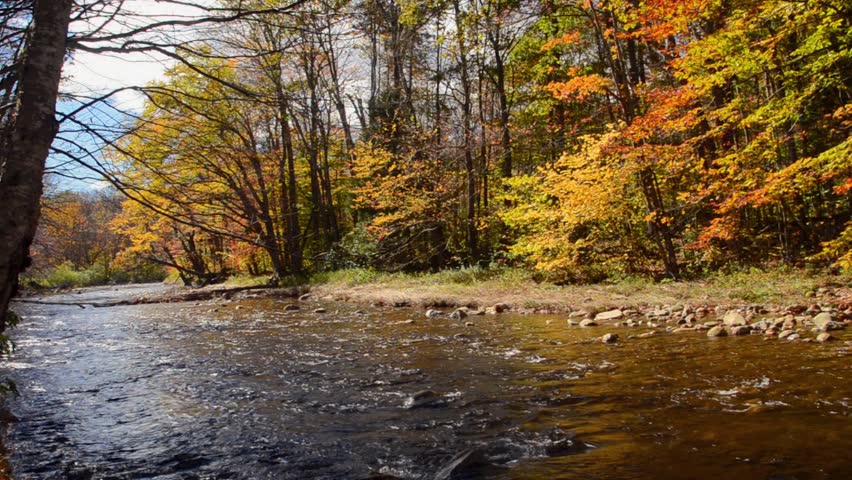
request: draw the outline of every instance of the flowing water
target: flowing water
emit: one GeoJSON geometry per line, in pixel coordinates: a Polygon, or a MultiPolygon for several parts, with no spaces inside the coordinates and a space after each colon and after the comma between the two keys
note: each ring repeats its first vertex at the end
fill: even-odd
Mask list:
{"type": "MultiPolygon", "coordinates": [[[[368,478],[625,479],[852,479],[852,366],[848,332],[831,344],[790,343],[756,336],[709,339],[697,334],[666,334],[644,339],[624,339],[645,329],[568,327],[563,316],[503,315],[457,319],[427,319],[414,309],[369,309],[359,313],[352,304],[308,303],[299,311],[284,311],[284,299],[254,299],[96,308],[38,305],[18,306],[25,319],[14,333],[19,352],[1,368],[17,381],[21,396],[8,405],[16,418],[6,439],[16,479],[364,479],[368,478]],[[607,331],[618,332],[623,340],[615,345],[584,342],[607,331]],[[478,462],[467,461],[450,472],[451,458],[472,450],[478,462]],[[311,313],[319,305],[329,313],[311,313]]],[[[92,301],[133,296],[161,288],[147,286],[95,291],[51,299],[92,301]]]]}

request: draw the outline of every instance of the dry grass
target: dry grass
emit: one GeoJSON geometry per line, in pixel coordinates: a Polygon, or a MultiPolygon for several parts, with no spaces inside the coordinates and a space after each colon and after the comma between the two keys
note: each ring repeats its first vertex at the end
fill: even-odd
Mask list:
{"type": "Polygon", "coordinates": [[[337,300],[361,303],[393,305],[408,305],[425,308],[435,306],[486,306],[504,302],[515,309],[562,312],[580,309],[603,309],[617,307],[644,307],[669,304],[716,305],[740,305],[755,304],[785,306],[794,304],[823,303],[850,303],[852,279],[847,276],[814,275],[798,270],[753,271],[727,275],[718,275],[699,281],[656,283],[642,279],[633,279],[607,284],[559,286],[535,282],[524,273],[512,270],[492,273],[476,270],[445,272],[429,275],[384,274],[360,270],[334,273],[320,280],[312,289],[315,294],[337,300]],[[828,288],[824,293],[819,288],[828,288]]]}

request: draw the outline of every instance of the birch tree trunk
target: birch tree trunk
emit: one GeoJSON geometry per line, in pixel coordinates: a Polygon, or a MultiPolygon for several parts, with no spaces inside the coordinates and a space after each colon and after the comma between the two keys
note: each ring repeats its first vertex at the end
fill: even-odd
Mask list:
{"type": "Polygon", "coordinates": [[[39,218],[46,158],[58,128],[55,116],[56,102],[65,54],[68,29],[71,14],[72,0],[35,0],[32,33],[28,41],[19,84],[19,93],[16,117],[8,130],[8,138],[0,155],[2,170],[0,178],[0,332],[6,328],[5,321],[9,303],[18,286],[18,274],[24,271],[30,264],[29,251],[39,218]]]}

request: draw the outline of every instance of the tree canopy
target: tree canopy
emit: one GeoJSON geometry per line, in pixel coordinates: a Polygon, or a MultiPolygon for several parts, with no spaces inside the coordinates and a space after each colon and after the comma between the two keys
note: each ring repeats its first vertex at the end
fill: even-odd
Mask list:
{"type": "MultiPolygon", "coordinates": [[[[852,168],[850,134],[852,127],[852,8],[845,2],[620,0],[569,2],[498,0],[461,1],[313,0],[302,2],[220,2],[204,10],[214,28],[165,50],[175,61],[162,80],[145,87],[146,104],[117,135],[100,137],[109,147],[93,167],[128,198],[110,228],[127,240],[121,258],[147,259],[176,269],[187,283],[206,283],[234,273],[269,274],[273,281],[354,265],[393,270],[434,270],[465,265],[522,264],[555,282],[599,280],[616,274],[678,279],[733,265],[803,264],[852,269],[852,168]]],[[[134,47],[105,34],[92,34],[86,39],[72,37],[72,47],[98,53],[134,47]]],[[[163,49],[163,45],[140,42],[138,48],[163,49]]]]}

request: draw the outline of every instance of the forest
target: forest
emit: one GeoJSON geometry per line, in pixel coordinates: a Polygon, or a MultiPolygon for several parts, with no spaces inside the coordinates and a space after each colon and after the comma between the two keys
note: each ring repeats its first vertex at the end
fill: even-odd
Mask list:
{"type": "Polygon", "coordinates": [[[479,479],[852,479],[852,368],[852,0],[0,0],[0,479],[156,478],[446,480],[479,479]]]}
{"type": "MultiPolygon", "coordinates": [[[[64,190],[57,181],[42,198],[42,220],[33,248],[32,284],[59,268],[68,273],[96,270],[99,281],[163,278],[163,267],[189,285],[206,285],[237,275],[268,276],[271,284],[298,281],[318,272],[357,267],[388,271],[422,272],[464,267],[519,267],[554,283],[593,282],[624,275],[679,280],[734,266],[809,265],[852,270],[852,5],[844,1],[609,0],[599,1],[433,0],[428,2],[376,0],[222,1],[208,11],[229,18],[170,41],[175,58],[162,79],[138,89],[146,98],[142,111],[122,111],[119,124],[85,122],[73,116],[95,102],[59,96],[70,105],[52,149],[53,157],[79,165],[110,183],[97,193],[64,190]],[[71,139],[73,131],[101,142],[96,155],[71,139]],[[255,15],[234,15],[243,9],[255,9],[255,15]]],[[[147,47],[139,42],[75,48],[98,52],[147,47]]],[[[100,112],[121,109],[103,98],[100,112]]]]}

